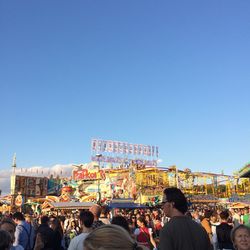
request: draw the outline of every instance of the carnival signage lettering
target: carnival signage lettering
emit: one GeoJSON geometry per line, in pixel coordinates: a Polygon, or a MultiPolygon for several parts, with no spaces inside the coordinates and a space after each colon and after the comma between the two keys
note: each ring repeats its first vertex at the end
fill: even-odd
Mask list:
{"type": "Polygon", "coordinates": [[[127,155],[140,155],[150,157],[157,157],[158,159],[159,151],[158,146],[154,146],[139,144],[135,144],[124,142],[108,140],[94,139],[92,139],[91,144],[91,150],[96,153],[102,153],[106,152],[107,153],[111,153],[127,155]]]}
{"type": "Polygon", "coordinates": [[[96,180],[100,179],[105,180],[106,178],[105,172],[104,170],[100,170],[98,173],[98,171],[94,171],[86,169],[81,169],[83,170],[79,170],[73,171],[73,179],[76,180],[96,180]]]}
{"type": "Polygon", "coordinates": [[[115,157],[103,156],[99,157],[95,156],[92,156],[91,159],[93,161],[99,162],[97,161],[111,163],[123,164],[128,167],[130,164],[131,163],[138,164],[142,164],[146,166],[156,167],[157,165],[157,160],[151,160],[135,159],[131,159],[119,157],[115,157]]]}

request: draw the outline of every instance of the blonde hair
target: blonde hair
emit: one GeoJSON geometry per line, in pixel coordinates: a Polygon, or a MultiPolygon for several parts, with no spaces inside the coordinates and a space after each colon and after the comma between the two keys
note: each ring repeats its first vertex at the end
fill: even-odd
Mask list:
{"type": "Polygon", "coordinates": [[[85,238],[84,243],[84,249],[89,250],[108,250],[112,249],[131,250],[141,250],[146,249],[137,245],[137,244],[132,238],[127,231],[120,226],[112,224],[108,224],[97,228],[93,231],[85,238]]]}

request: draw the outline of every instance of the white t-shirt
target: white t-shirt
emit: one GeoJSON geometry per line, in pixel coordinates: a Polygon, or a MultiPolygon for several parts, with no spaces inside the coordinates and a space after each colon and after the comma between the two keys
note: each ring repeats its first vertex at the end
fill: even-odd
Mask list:
{"type": "Polygon", "coordinates": [[[73,238],[70,242],[70,244],[68,250],[84,250],[84,248],[83,243],[85,239],[88,235],[90,233],[81,233],[81,234],[73,238]]]}

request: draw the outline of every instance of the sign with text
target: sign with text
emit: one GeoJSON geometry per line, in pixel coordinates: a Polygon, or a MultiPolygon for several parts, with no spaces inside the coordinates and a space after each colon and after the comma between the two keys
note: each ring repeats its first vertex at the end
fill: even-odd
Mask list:
{"type": "Polygon", "coordinates": [[[98,173],[98,170],[93,170],[83,169],[81,170],[77,170],[73,171],[73,179],[76,180],[96,180],[100,179],[105,180],[106,178],[105,172],[104,170],[100,170],[98,173]]]}
{"type": "Polygon", "coordinates": [[[158,158],[159,154],[159,151],[158,146],[145,145],[141,144],[134,144],[126,142],[114,141],[110,140],[92,139],[91,144],[91,148],[92,152],[97,153],[111,153],[127,155],[138,155],[150,157],[154,157],[158,158]]]}

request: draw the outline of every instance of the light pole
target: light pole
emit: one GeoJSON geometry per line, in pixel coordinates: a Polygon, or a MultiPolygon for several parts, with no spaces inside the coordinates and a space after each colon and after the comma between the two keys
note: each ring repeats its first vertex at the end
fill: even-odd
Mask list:
{"type": "Polygon", "coordinates": [[[96,156],[98,159],[98,186],[97,199],[97,203],[100,204],[101,202],[101,198],[100,183],[100,159],[102,156],[102,154],[96,154],[96,156]]]}

